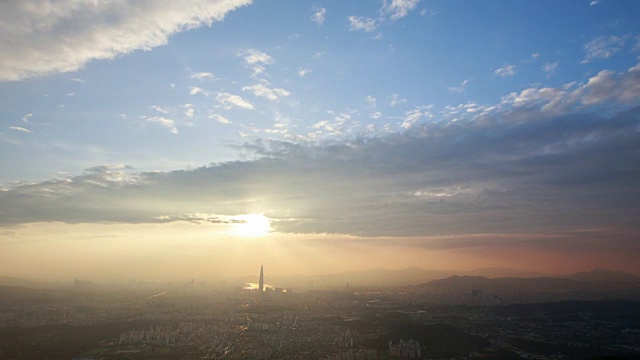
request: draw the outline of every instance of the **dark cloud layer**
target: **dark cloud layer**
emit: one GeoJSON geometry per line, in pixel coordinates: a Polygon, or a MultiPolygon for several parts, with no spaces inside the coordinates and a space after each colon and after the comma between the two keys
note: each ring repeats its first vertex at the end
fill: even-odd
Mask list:
{"type": "Polygon", "coordinates": [[[332,233],[374,237],[412,237],[455,234],[520,233],[543,233],[602,227],[628,230],[636,234],[640,213],[640,107],[601,117],[589,111],[543,117],[528,116],[525,121],[509,121],[506,113],[497,121],[422,124],[403,133],[323,145],[309,145],[261,140],[244,146],[258,155],[257,160],[231,162],[190,170],[150,173],[136,173],[123,166],[103,166],[90,169],[83,175],[33,184],[20,184],[0,192],[0,221],[4,226],[25,223],[55,221],[70,223],[99,222],[145,223],[179,221],[226,223],[229,216],[250,213],[263,213],[273,220],[272,225],[277,231],[288,233],[332,233]]]}

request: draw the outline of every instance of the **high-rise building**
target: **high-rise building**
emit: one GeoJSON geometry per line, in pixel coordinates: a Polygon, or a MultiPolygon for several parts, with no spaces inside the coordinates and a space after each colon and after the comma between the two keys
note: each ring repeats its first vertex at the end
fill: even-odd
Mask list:
{"type": "Polygon", "coordinates": [[[261,265],[260,275],[259,282],[259,290],[261,294],[264,290],[264,281],[263,266],[261,265]]]}

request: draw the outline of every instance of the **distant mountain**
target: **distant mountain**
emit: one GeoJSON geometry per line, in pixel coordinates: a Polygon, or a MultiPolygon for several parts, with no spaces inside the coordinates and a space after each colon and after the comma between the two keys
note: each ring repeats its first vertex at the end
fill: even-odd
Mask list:
{"type": "Polygon", "coordinates": [[[566,276],[566,278],[579,281],[600,282],[640,282],[640,276],[633,274],[620,271],[599,268],[593,270],[584,272],[580,272],[566,276]]]}
{"type": "MultiPolygon", "coordinates": [[[[279,275],[267,276],[266,282],[277,287],[292,287],[300,289],[345,288],[348,283],[351,288],[363,287],[394,286],[402,286],[413,285],[436,279],[440,279],[455,274],[455,272],[449,271],[442,271],[426,270],[414,267],[405,269],[385,269],[377,268],[359,271],[355,271],[340,273],[313,275],[279,275]]],[[[255,281],[254,277],[248,279],[255,281]]]]}
{"type": "Polygon", "coordinates": [[[452,276],[445,279],[430,281],[419,286],[424,288],[437,291],[450,292],[469,292],[473,290],[481,290],[489,292],[548,292],[578,290],[611,290],[620,287],[613,283],[600,283],[596,285],[591,282],[581,281],[564,278],[545,277],[533,278],[519,278],[509,277],[492,279],[480,276],[452,276]]]}
{"type": "Polygon", "coordinates": [[[541,273],[535,272],[529,272],[507,268],[499,268],[487,268],[477,269],[466,271],[461,271],[456,273],[456,275],[481,276],[489,278],[498,278],[507,277],[526,278],[543,277],[547,275],[541,273]]]}
{"type": "MultiPolygon", "coordinates": [[[[266,282],[278,287],[291,287],[303,289],[344,288],[348,282],[350,287],[371,287],[394,286],[404,286],[420,284],[428,281],[447,278],[456,275],[479,276],[487,278],[503,278],[507,277],[518,278],[524,278],[543,277],[541,273],[527,272],[506,268],[488,268],[462,271],[448,270],[429,270],[413,267],[405,269],[390,269],[376,268],[365,270],[340,273],[313,275],[274,275],[266,282]]],[[[256,282],[257,277],[247,277],[246,281],[256,282]]]]}

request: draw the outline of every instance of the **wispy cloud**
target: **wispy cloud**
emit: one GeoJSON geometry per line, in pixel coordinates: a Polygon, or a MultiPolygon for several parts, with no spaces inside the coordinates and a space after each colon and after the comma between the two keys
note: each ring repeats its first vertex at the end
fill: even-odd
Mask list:
{"type": "Polygon", "coordinates": [[[28,133],[32,133],[32,131],[26,128],[22,127],[14,126],[10,126],[9,129],[12,130],[22,132],[28,133]]]}
{"type": "Polygon", "coordinates": [[[414,126],[420,119],[425,118],[431,119],[435,117],[431,112],[433,105],[428,105],[426,106],[420,106],[406,112],[401,125],[402,128],[408,129],[414,126]]]}
{"type": "Polygon", "coordinates": [[[171,111],[167,108],[161,107],[160,106],[152,105],[150,108],[160,113],[165,114],[167,114],[171,111]]]}
{"type": "Polygon", "coordinates": [[[178,133],[178,131],[173,120],[160,116],[142,116],[141,118],[149,122],[161,125],[169,129],[170,132],[176,134],[178,133]]]}
{"type": "MultiPolygon", "coordinates": [[[[373,18],[361,16],[349,16],[347,19],[349,23],[349,31],[355,31],[372,32],[376,31],[381,24],[390,20],[393,22],[398,20],[408,15],[410,11],[414,9],[420,1],[418,0],[383,0],[383,4],[379,10],[380,16],[377,18],[373,18]]],[[[382,37],[382,33],[379,33],[371,38],[379,41],[382,37]]]]}
{"type": "Polygon", "coordinates": [[[219,103],[221,107],[228,110],[233,107],[237,107],[251,110],[254,109],[254,105],[238,95],[233,94],[226,92],[220,92],[215,95],[215,100],[219,103]]]}
{"type": "Polygon", "coordinates": [[[374,107],[378,106],[377,105],[377,100],[374,96],[370,95],[369,95],[365,98],[365,102],[371,106],[374,107]]]}
{"type": "Polygon", "coordinates": [[[202,93],[203,93],[203,89],[199,87],[191,87],[190,90],[190,94],[192,95],[196,95],[202,93]]]}
{"type": "Polygon", "coordinates": [[[640,35],[638,35],[634,37],[635,43],[632,48],[632,51],[636,52],[640,52],[640,35]]]}
{"type": "Polygon", "coordinates": [[[185,104],[184,107],[185,107],[184,114],[187,118],[193,118],[195,114],[195,110],[191,104],[185,104]]]}
{"type": "Polygon", "coordinates": [[[215,78],[214,74],[209,72],[196,72],[191,75],[190,78],[200,80],[214,80],[215,78]]]}
{"type": "Polygon", "coordinates": [[[34,115],[31,113],[29,113],[27,114],[26,115],[22,117],[21,121],[28,124],[30,123],[29,119],[34,115]]]}
{"type": "Polygon", "coordinates": [[[322,131],[329,135],[334,136],[339,136],[344,134],[348,127],[348,125],[352,118],[352,114],[347,113],[341,113],[334,117],[330,120],[323,120],[316,123],[312,125],[312,128],[319,131],[322,131]]]}
{"type": "Polygon", "coordinates": [[[277,101],[283,97],[286,97],[290,95],[290,92],[284,89],[280,88],[273,88],[269,87],[269,83],[265,81],[260,81],[262,82],[252,85],[241,88],[245,91],[251,91],[255,96],[262,97],[272,101],[277,101]]]}
{"type": "Polygon", "coordinates": [[[349,31],[358,31],[371,32],[375,31],[379,24],[377,20],[370,18],[358,16],[348,16],[349,26],[349,31]]]}
{"type": "Polygon", "coordinates": [[[208,116],[209,118],[214,120],[222,124],[232,124],[232,122],[230,120],[223,116],[219,114],[213,113],[208,116]]]}
{"type": "Polygon", "coordinates": [[[172,34],[210,24],[214,21],[219,21],[230,11],[244,5],[250,4],[252,0],[208,1],[172,1],[168,3],[151,1],[140,3],[115,1],[89,2],[55,2],[44,5],[38,0],[3,2],[2,9],[4,26],[0,27],[0,81],[13,81],[54,73],[75,71],[81,68],[91,60],[108,59],[140,49],[148,50],[166,44],[172,34]]]}
{"type": "Polygon", "coordinates": [[[611,57],[622,49],[628,38],[628,36],[607,36],[597,37],[585,44],[583,47],[586,54],[585,57],[581,62],[581,64],[586,64],[596,60],[600,60],[607,59],[611,57]]]}
{"type": "Polygon", "coordinates": [[[558,68],[559,64],[559,62],[557,61],[555,62],[549,62],[544,64],[542,68],[542,70],[546,73],[546,77],[548,78],[554,75],[558,68]]]}
{"type": "Polygon", "coordinates": [[[307,68],[302,68],[298,70],[297,75],[301,77],[304,77],[308,74],[312,72],[312,70],[307,68]]]}
{"type": "Polygon", "coordinates": [[[407,102],[407,99],[403,98],[401,98],[399,94],[393,94],[390,102],[390,106],[396,106],[407,102]]]}
{"type": "Polygon", "coordinates": [[[495,75],[503,77],[510,77],[516,74],[516,65],[508,64],[506,64],[501,67],[495,70],[494,73],[495,75]]]}
{"type": "Polygon", "coordinates": [[[321,8],[315,8],[314,11],[313,15],[311,17],[311,21],[312,21],[321,26],[322,25],[324,24],[325,19],[327,11],[326,8],[325,8],[319,7],[321,8]]]}
{"type": "Polygon", "coordinates": [[[274,59],[269,55],[265,53],[255,49],[248,49],[242,54],[246,63],[250,65],[259,64],[270,64],[274,63],[274,59]]]}
{"type": "Polygon", "coordinates": [[[449,92],[456,93],[460,93],[464,92],[469,80],[465,79],[459,86],[448,87],[446,88],[449,92]]]}
{"type": "Polygon", "coordinates": [[[419,2],[419,0],[384,0],[384,2],[381,11],[386,14],[388,14],[391,20],[394,21],[407,16],[409,12],[415,8],[419,2]]]}
{"type": "Polygon", "coordinates": [[[265,72],[265,65],[269,65],[274,63],[275,61],[271,56],[265,53],[255,49],[248,49],[240,54],[244,59],[247,65],[252,68],[254,77],[265,72]]]}

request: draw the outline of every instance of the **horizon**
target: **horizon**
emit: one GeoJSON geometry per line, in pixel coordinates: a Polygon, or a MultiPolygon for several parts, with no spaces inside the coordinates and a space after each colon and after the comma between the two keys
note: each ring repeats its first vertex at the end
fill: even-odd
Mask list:
{"type": "Polygon", "coordinates": [[[547,274],[569,274],[601,268],[640,274],[640,73],[640,2],[629,0],[529,1],[513,2],[421,0],[384,0],[361,3],[246,0],[219,1],[46,3],[39,0],[0,3],[0,130],[0,275],[21,278],[211,279],[231,274],[250,274],[263,263],[271,274],[329,274],[378,268],[401,269],[416,267],[437,271],[501,268],[547,274]]]}
{"type": "MultiPolygon", "coordinates": [[[[383,268],[374,268],[341,272],[308,274],[275,273],[265,277],[277,285],[265,283],[265,287],[277,288],[281,281],[289,282],[316,279],[323,279],[330,282],[317,284],[322,288],[343,288],[344,276],[361,275],[368,275],[382,272],[388,275],[410,271],[420,271],[423,276],[416,279],[402,279],[398,286],[415,285],[457,277],[476,277],[492,279],[509,278],[556,278],[561,279],[583,274],[591,274],[602,272],[636,276],[640,279],[640,274],[605,268],[596,268],[589,270],[570,273],[547,273],[529,272],[508,268],[484,268],[464,270],[436,270],[413,267],[395,269],[383,268]]],[[[245,289],[253,288],[257,289],[259,282],[259,275],[246,273],[242,274],[222,274],[217,277],[199,278],[194,278],[187,276],[180,278],[137,278],[133,277],[125,278],[90,278],[78,276],[72,278],[18,277],[0,273],[0,286],[17,286],[7,284],[7,280],[13,280],[37,287],[46,284],[68,284],[78,280],[89,281],[94,285],[105,286],[140,283],[150,285],[155,284],[176,285],[189,283],[193,281],[199,284],[208,285],[222,284],[233,287],[242,283],[245,289]]],[[[349,285],[355,288],[360,287],[383,287],[392,286],[389,279],[383,280],[371,277],[359,278],[362,283],[354,283],[349,285]]]]}

